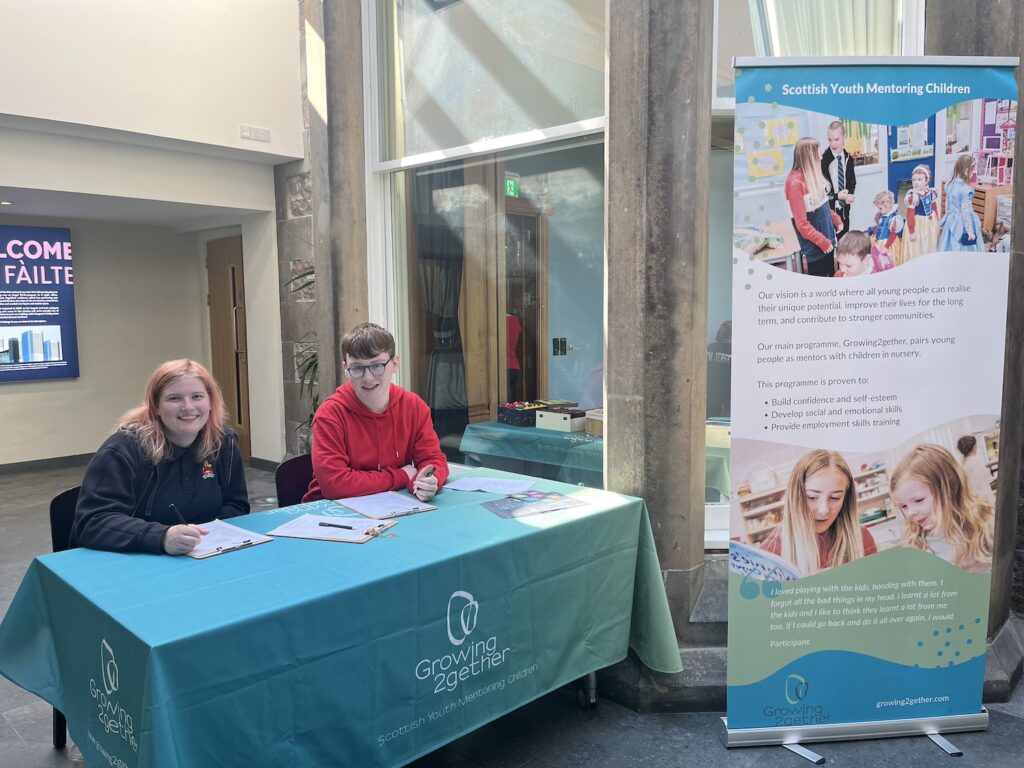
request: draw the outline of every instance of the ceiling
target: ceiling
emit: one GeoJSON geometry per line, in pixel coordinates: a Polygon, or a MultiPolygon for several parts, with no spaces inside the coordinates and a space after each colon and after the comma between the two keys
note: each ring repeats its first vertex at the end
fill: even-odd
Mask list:
{"type": "Polygon", "coordinates": [[[46,190],[6,187],[0,186],[0,201],[10,201],[12,205],[0,206],[0,216],[25,216],[127,223],[161,226],[177,232],[187,232],[239,224],[243,218],[253,214],[251,210],[192,204],[46,190]]]}

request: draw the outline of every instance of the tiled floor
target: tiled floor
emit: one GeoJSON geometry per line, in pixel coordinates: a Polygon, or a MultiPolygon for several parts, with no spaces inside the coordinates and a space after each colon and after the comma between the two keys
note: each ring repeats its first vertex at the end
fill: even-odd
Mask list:
{"type": "MultiPolygon", "coordinates": [[[[549,768],[569,766],[666,768],[678,766],[779,767],[799,768],[810,764],[778,746],[727,751],[719,743],[720,713],[640,715],[604,700],[595,710],[579,711],[573,690],[560,689],[414,763],[417,768],[549,768]]],[[[991,719],[988,731],[950,736],[965,753],[964,758],[948,758],[924,737],[825,744],[814,747],[833,764],[854,767],[896,765],[905,768],[931,766],[1007,768],[1024,766],[1024,688],[1021,684],[1009,703],[990,706],[991,719]]],[[[80,482],[83,467],[0,475],[0,617],[4,614],[28,564],[35,555],[50,551],[47,504],[53,495],[80,482]]],[[[0,677],[0,768],[71,767],[67,754],[51,747],[51,707],[0,677]]],[[[249,469],[247,476],[254,511],[276,507],[272,473],[249,469]]]]}

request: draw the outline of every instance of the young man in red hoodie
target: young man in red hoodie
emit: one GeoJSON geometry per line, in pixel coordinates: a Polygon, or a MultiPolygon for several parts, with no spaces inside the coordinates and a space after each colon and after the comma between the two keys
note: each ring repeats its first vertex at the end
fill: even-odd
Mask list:
{"type": "Polygon", "coordinates": [[[392,333],[377,325],[363,322],[343,336],[341,347],[347,381],[320,405],[314,417],[312,429],[312,459],[314,476],[302,502],[358,496],[405,488],[422,501],[432,498],[448,477],[449,469],[432,424],[429,406],[417,395],[391,383],[399,363],[392,333]]]}

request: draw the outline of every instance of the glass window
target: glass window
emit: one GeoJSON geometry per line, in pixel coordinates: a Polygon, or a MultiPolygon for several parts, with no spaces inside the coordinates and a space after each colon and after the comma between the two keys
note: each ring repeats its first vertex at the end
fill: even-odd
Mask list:
{"type": "MultiPolygon", "coordinates": [[[[571,418],[549,430],[515,425],[532,423],[538,416],[529,410],[502,415],[500,407],[510,401],[565,400],[570,412],[601,408],[603,399],[603,293],[603,145],[600,137],[587,137],[513,153],[442,164],[391,174],[397,284],[405,287],[404,318],[399,319],[403,366],[411,388],[428,402],[444,450],[452,460],[602,487],[603,442],[599,434],[586,434],[586,418],[571,418]]],[[[590,433],[597,433],[600,427],[592,420],[590,433]]]]}
{"type": "Polygon", "coordinates": [[[918,0],[748,0],[758,56],[835,56],[900,55],[904,49],[905,6],[919,6],[918,0]]]}
{"type": "Polygon", "coordinates": [[[604,0],[377,0],[379,37],[378,50],[381,161],[463,146],[491,138],[524,133],[604,116],[604,0]]]}

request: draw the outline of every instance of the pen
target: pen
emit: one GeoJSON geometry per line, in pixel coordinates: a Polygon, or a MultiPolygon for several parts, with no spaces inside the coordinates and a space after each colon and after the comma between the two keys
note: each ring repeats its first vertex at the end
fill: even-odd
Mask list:
{"type": "Polygon", "coordinates": [[[328,527],[339,528],[349,530],[354,530],[353,526],[346,525],[328,522],[320,522],[318,526],[324,527],[328,527]]]}
{"type": "Polygon", "coordinates": [[[188,524],[178,510],[175,504],[172,503],[168,505],[170,510],[172,511],[175,517],[179,520],[181,524],[185,525],[189,525],[188,524]]]}
{"type": "Polygon", "coordinates": [[[248,547],[255,545],[251,539],[247,539],[233,546],[223,547],[216,547],[215,551],[219,553],[225,553],[242,549],[248,547]]]}
{"type": "Polygon", "coordinates": [[[423,475],[423,478],[428,478],[432,476],[435,472],[437,466],[430,465],[423,475]]]}

